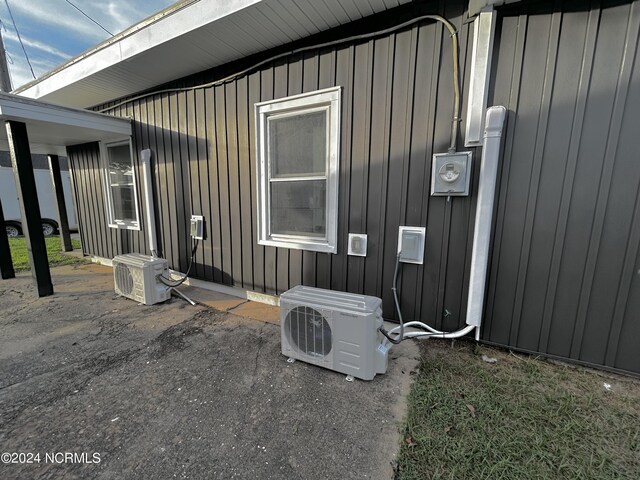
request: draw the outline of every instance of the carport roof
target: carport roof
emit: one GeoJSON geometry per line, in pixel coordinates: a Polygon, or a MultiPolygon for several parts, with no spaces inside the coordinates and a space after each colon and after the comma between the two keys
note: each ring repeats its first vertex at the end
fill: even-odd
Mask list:
{"type": "MultiPolygon", "coordinates": [[[[26,123],[31,153],[66,155],[66,146],[96,141],[106,141],[120,139],[132,135],[131,119],[116,117],[87,110],[64,107],[7,93],[0,92],[0,119],[26,123]]],[[[0,150],[9,150],[6,128],[0,128],[0,150]]]]}

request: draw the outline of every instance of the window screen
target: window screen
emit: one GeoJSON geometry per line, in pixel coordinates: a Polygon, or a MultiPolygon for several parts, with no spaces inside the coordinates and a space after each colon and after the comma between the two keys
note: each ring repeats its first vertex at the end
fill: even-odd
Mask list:
{"type": "Polygon", "coordinates": [[[338,145],[340,88],[256,104],[259,183],[258,187],[259,229],[258,243],[264,244],[335,253],[336,245],[338,145]]]}
{"type": "Polygon", "coordinates": [[[103,151],[106,157],[106,180],[108,192],[107,191],[110,213],[110,226],[127,226],[135,228],[138,227],[138,220],[137,205],[135,191],[135,179],[129,142],[125,143],[106,145],[103,151]]]}

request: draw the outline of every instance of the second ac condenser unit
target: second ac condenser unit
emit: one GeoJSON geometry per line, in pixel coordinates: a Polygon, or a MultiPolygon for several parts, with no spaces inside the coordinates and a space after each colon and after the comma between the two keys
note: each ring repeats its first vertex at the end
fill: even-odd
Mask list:
{"type": "Polygon", "coordinates": [[[170,289],[157,279],[157,275],[164,275],[169,278],[167,260],[134,253],[114,257],[113,264],[115,291],[118,294],[147,305],[151,305],[168,300],[171,295],[170,289]]]}
{"type": "Polygon", "coordinates": [[[361,379],[370,380],[377,374],[385,373],[387,366],[387,350],[384,338],[378,330],[383,323],[380,298],[302,286],[297,286],[281,295],[280,300],[281,318],[280,316],[282,351],[283,355],[317,365],[361,379]]]}

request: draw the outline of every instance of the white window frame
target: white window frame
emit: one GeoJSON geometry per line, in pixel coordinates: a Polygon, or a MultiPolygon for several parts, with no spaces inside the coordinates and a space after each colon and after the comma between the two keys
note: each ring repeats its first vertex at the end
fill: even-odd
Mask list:
{"type": "Polygon", "coordinates": [[[101,168],[107,209],[108,225],[111,228],[134,230],[140,230],[140,221],[137,186],[135,166],[131,138],[126,138],[120,140],[105,142],[100,142],[101,168]],[[134,206],[136,220],[120,220],[115,217],[114,207],[108,168],[109,166],[108,147],[115,147],[128,144],[129,148],[133,176],[134,206]]]}
{"type": "Polygon", "coordinates": [[[341,86],[325,89],[264,102],[256,103],[255,108],[257,159],[257,226],[258,244],[304,250],[337,254],[338,195],[341,99],[341,86]],[[299,177],[288,177],[287,181],[297,181],[326,180],[326,206],[325,219],[326,225],[324,237],[301,235],[291,235],[275,234],[271,232],[270,203],[271,164],[268,149],[268,121],[270,117],[282,118],[290,115],[327,110],[328,125],[327,132],[327,154],[325,175],[303,175],[299,177]]]}

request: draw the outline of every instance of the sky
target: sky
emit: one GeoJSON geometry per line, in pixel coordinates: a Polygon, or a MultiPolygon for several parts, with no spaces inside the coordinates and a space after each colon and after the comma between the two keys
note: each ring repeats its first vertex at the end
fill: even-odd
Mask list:
{"type": "MultiPolygon", "coordinates": [[[[13,87],[14,89],[32,80],[33,76],[30,70],[7,8],[7,1],[11,9],[15,22],[36,77],[41,75],[106,39],[111,36],[84,16],[65,0],[0,0],[0,16],[3,39],[13,87]]],[[[176,0],[69,0],[110,32],[116,34],[134,24],[176,2],[176,0]]]]}

